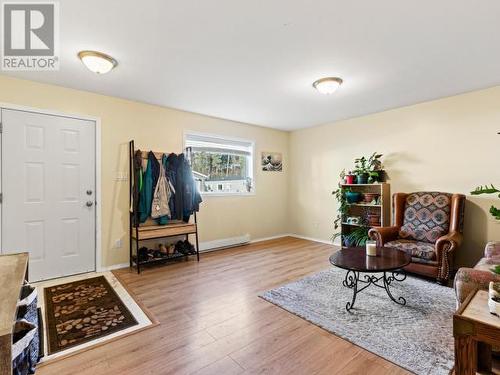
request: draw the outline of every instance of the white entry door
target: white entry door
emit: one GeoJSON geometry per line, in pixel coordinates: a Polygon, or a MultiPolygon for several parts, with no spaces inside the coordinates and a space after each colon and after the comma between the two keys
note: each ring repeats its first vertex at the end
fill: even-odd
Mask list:
{"type": "Polygon", "coordinates": [[[2,186],[1,233],[2,254],[29,251],[29,274],[30,282],[91,271],[95,270],[95,128],[95,122],[86,120],[15,110],[1,109],[1,120],[3,128],[1,147],[1,182],[2,186]]]}

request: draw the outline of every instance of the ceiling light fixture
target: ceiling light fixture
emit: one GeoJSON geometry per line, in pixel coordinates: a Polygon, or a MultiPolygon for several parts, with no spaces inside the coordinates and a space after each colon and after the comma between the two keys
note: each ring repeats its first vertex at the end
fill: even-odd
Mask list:
{"type": "Polygon", "coordinates": [[[319,91],[320,93],[328,95],[333,94],[340,86],[343,82],[342,78],[336,77],[326,77],[317,80],[313,83],[313,87],[319,91]]]}
{"type": "Polygon", "coordinates": [[[84,65],[91,71],[98,74],[103,74],[107,73],[117,66],[117,61],[109,55],[100,52],[94,51],[90,51],[79,51],[78,56],[84,65]]]}

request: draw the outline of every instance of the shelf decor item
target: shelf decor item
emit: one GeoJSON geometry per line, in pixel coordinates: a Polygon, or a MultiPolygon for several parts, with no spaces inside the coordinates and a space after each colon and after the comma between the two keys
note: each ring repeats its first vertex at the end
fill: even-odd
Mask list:
{"type": "Polygon", "coordinates": [[[349,171],[348,174],[345,175],[345,178],[346,184],[355,184],[356,182],[356,175],[349,171]]]}
{"type": "Polygon", "coordinates": [[[374,204],[376,204],[376,202],[379,196],[379,194],[375,193],[370,193],[368,192],[363,194],[363,201],[368,204],[375,202],[374,204]]]}
{"type": "Polygon", "coordinates": [[[362,198],[362,194],[359,192],[350,191],[346,191],[345,193],[346,201],[351,204],[359,202],[362,198]]]}
{"type": "Polygon", "coordinates": [[[357,178],[357,184],[364,184],[378,182],[382,181],[384,174],[383,166],[381,160],[380,160],[383,154],[379,154],[375,152],[371,156],[367,157],[363,156],[359,158],[355,159],[355,171],[357,178]]]}

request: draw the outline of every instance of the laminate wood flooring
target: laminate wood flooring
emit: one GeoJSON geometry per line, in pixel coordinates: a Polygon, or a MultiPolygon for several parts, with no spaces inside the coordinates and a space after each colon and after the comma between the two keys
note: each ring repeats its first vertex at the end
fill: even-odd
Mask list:
{"type": "Polygon", "coordinates": [[[161,323],[157,326],[42,366],[37,371],[38,375],[57,374],[107,375],[122,374],[215,374],[219,375],[250,374],[409,374],[405,370],[310,323],[259,298],[258,293],[330,267],[328,258],[335,249],[330,245],[288,237],[202,254],[199,264],[194,260],[146,269],[139,275],[133,270],[121,269],[114,272],[128,289],[161,323]]]}

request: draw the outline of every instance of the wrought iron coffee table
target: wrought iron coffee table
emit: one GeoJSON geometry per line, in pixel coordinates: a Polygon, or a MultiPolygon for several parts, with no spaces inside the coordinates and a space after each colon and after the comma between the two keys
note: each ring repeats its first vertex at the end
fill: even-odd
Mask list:
{"type": "Polygon", "coordinates": [[[366,251],[364,247],[354,247],[350,248],[344,248],[330,256],[330,263],[337,267],[347,270],[343,285],[354,290],[351,302],[347,302],[346,307],[347,311],[351,310],[354,306],[357,294],[371,285],[385,289],[390,299],[396,303],[401,305],[405,305],[406,301],[404,297],[395,298],[392,294],[390,290],[391,283],[404,281],[407,277],[402,268],[411,262],[411,256],[403,251],[391,248],[381,247],[377,247],[377,256],[367,256],[366,251]],[[372,275],[376,273],[382,273],[381,276],[372,275]],[[360,273],[366,273],[361,279],[360,273]],[[359,283],[366,284],[359,288],[359,283]]]}

